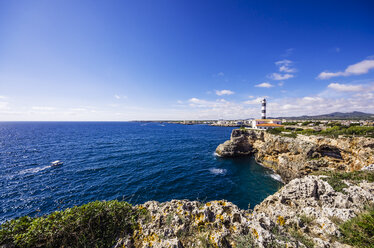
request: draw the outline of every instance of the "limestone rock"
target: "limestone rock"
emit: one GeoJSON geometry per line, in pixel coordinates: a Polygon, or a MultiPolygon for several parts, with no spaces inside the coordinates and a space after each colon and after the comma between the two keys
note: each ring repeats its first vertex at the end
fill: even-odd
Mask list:
{"type": "Polygon", "coordinates": [[[272,169],[282,177],[283,181],[288,182],[293,179],[309,174],[316,171],[327,170],[334,170],[349,171],[358,170],[362,168],[369,170],[374,169],[370,164],[374,164],[374,139],[363,137],[341,137],[334,139],[326,137],[298,135],[296,138],[285,137],[268,133],[260,130],[248,130],[236,129],[232,131],[230,140],[218,146],[216,152],[219,156],[226,157],[231,157],[253,155],[258,162],[267,167],[272,169]]]}
{"type": "Polygon", "coordinates": [[[188,247],[272,247],[308,247],[312,244],[316,247],[332,248],[337,247],[350,247],[334,241],[340,236],[337,222],[346,221],[354,217],[363,210],[364,206],[374,201],[374,184],[364,181],[350,185],[341,192],[336,192],[325,180],[326,176],[305,176],[307,177],[294,179],[273,195],[268,197],[252,211],[240,209],[234,204],[224,200],[202,203],[197,201],[177,200],[161,203],[154,201],[150,201],[134,207],[147,210],[147,214],[139,220],[133,235],[119,239],[115,247],[173,247],[177,248],[188,247]]]}

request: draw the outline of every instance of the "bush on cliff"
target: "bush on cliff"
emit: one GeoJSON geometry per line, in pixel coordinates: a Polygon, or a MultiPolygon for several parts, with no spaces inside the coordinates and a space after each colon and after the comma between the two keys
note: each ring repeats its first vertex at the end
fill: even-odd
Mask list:
{"type": "Polygon", "coordinates": [[[364,248],[374,247],[374,207],[370,207],[368,210],[360,214],[356,217],[342,224],[339,229],[342,234],[341,241],[355,247],[360,247],[364,248]]]}
{"type": "Polygon", "coordinates": [[[17,247],[110,247],[114,245],[118,237],[123,236],[132,232],[136,226],[136,221],[139,216],[143,215],[145,210],[140,210],[125,202],[113,201],[102,202],[96,201],[77,207],[69,208],[63,211],[57,211],[42,217],[32,218],[27,216],[12,220],[2,224],[0,231],[0,245],[7,245],[17,247]]]}
{"type": "Polygon", "coordinates": [[[283,127],[280,127],[276,128],[272,128],[267,130],[268,133],[275,134],[280,134],[283,130],[284,132],[284,128],[283,127]]]}
{"type": "Polygon", "coordinates": [[[335,191],[340,192],[344,192],[343,189],[348,187],[348,185],[343,181],[347,181],[356,184],[364,180],[370,182],[374,182],[374,172],[372,171],[359,171],[349,172],[329,171],[320,171],[312,174],[319,175],[324,175],[329,177],[324,178],[322,179],[328,182],[333,188],[335,191]]]}

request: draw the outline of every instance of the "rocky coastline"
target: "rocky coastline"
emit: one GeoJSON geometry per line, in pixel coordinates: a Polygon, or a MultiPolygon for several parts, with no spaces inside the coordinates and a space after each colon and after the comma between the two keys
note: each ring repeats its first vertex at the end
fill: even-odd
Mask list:
{"type": "Polygon", "coordinates": [[[161,203],[153,201],[137,206],[148,210],[149,216],[140,221],[139,229],[132,234],[119,240],[115,247],[251,247],[351,247],[339,242],[337,238],[341,235],[338,227],[340,222],[346,221],[358,215],[366,206],[374,201],[374,183],[363,182],[356,184],[352,184],[342,192],[337,192],[327,182],[323,180],[323,176],[308,176],[301,179],[294,179],[275,194],[268,197],[260,204],[255,207],[253,211],[240,209],[235,205],[224,200],[204,203],[195,201],[177,200],[161,203]]]}
{"type": "Polygon", "coordinates": [[[222,157],[255,156],[256,160],[281,175],[286,184],[274,194],[268,197],[253,209],[240,209],[234,204],[225,200],[206,202],[183,200],[174,200],[167,202],[150,201],[143,204],[133,206],[125,202],[112,201],[91,203],[38,218],[23,217],[3,224],[0,230],[0,247],[116,247],[171,247],[175,248],[192,247],[258,247],[263,248],[284,247],[321,247],[325,248],[372,247],[374,241],[370,231],[374,229],[372,221],[368,225],[368,234],[357,228],[365,225],[358,225],[349,230],[352,221],[364,220],[363,214],[369,215],[370,220],[374,220],[374,159],[373,155],[374,141],[366,138],[343,138],[333,139],[322,137],[308,137],[300,136],[293,138],[279,136],[260,131],[236,129],[232,131],[231,139],[217,147],[216,153],[222,157]],[[355,231],[360,233],[358,241],[355,231]]]}
{"type": "Polygon", "coordinates": [[[320,171],[342,171],[346,172],[359,170],[363,167],[374,163],[374,139],[363,137],[350,137],[328,138],[329,137],[299,135],[295,138],[272,134],[261,130],[245,129],[236,129],[232,131],[230,139],[217,147],[216,152],[219,156],[224,157],[253,156],[260,164],[273,170],[280,175],[283,181],[288,182],[293,179],[314,173],[320,171]]]}

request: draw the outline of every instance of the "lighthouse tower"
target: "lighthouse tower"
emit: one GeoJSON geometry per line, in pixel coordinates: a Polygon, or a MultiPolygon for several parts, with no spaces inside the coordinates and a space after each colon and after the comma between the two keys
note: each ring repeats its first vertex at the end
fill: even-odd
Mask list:
{"type": "Polygon", "coordinates": [[[266,99],[265,98],[261,101],[262,105],[262,111],[261,109],[262,115],[262,119],[266,119],[266,99]]]}

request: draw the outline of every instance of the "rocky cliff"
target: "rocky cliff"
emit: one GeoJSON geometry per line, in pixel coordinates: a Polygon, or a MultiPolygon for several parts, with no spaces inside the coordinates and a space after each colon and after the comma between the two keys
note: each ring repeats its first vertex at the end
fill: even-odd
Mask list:
{"type": "Polygon", "coordinates": [[[239,209],[236,205],[223,200],[204,203],[195,201],[177,200],[162,203],[151,201],[136,207],[140,209],[146,209],[148,214],[140,220],[137,228],[132,234],[118,240],[116,247],[251,247],[323,247],[327,248],[336,247],[351,247],[337,241],[341,234],[337,225],[354,217],[367,205],[374,202],[374,184],[366,181],[351,183],[341,192],[336,191],[326,180],[325,176],[307,176],[301,179],[294,179],[275,194],[267,198],[252,211],[239,209]]]}
{"type": "Polygon", "coordinates": [[[281,136],[258,130],[250,130],[236,129],[232,131],[231,139],[217,147],[216,152],[219,156],[226,157],[246,156],[253,155],[257,161],[267,167],[272,169],[281,176],[284,181],[288,182],[293,179],[309,174],[315,171],[337,170],[342,171],[353,171],[358,170],[364,166],[374,163],[374,139],[362,137],[349,137],[331,138],[316,136],[312,136],[299,135],[295,138],[281,136]]]}

